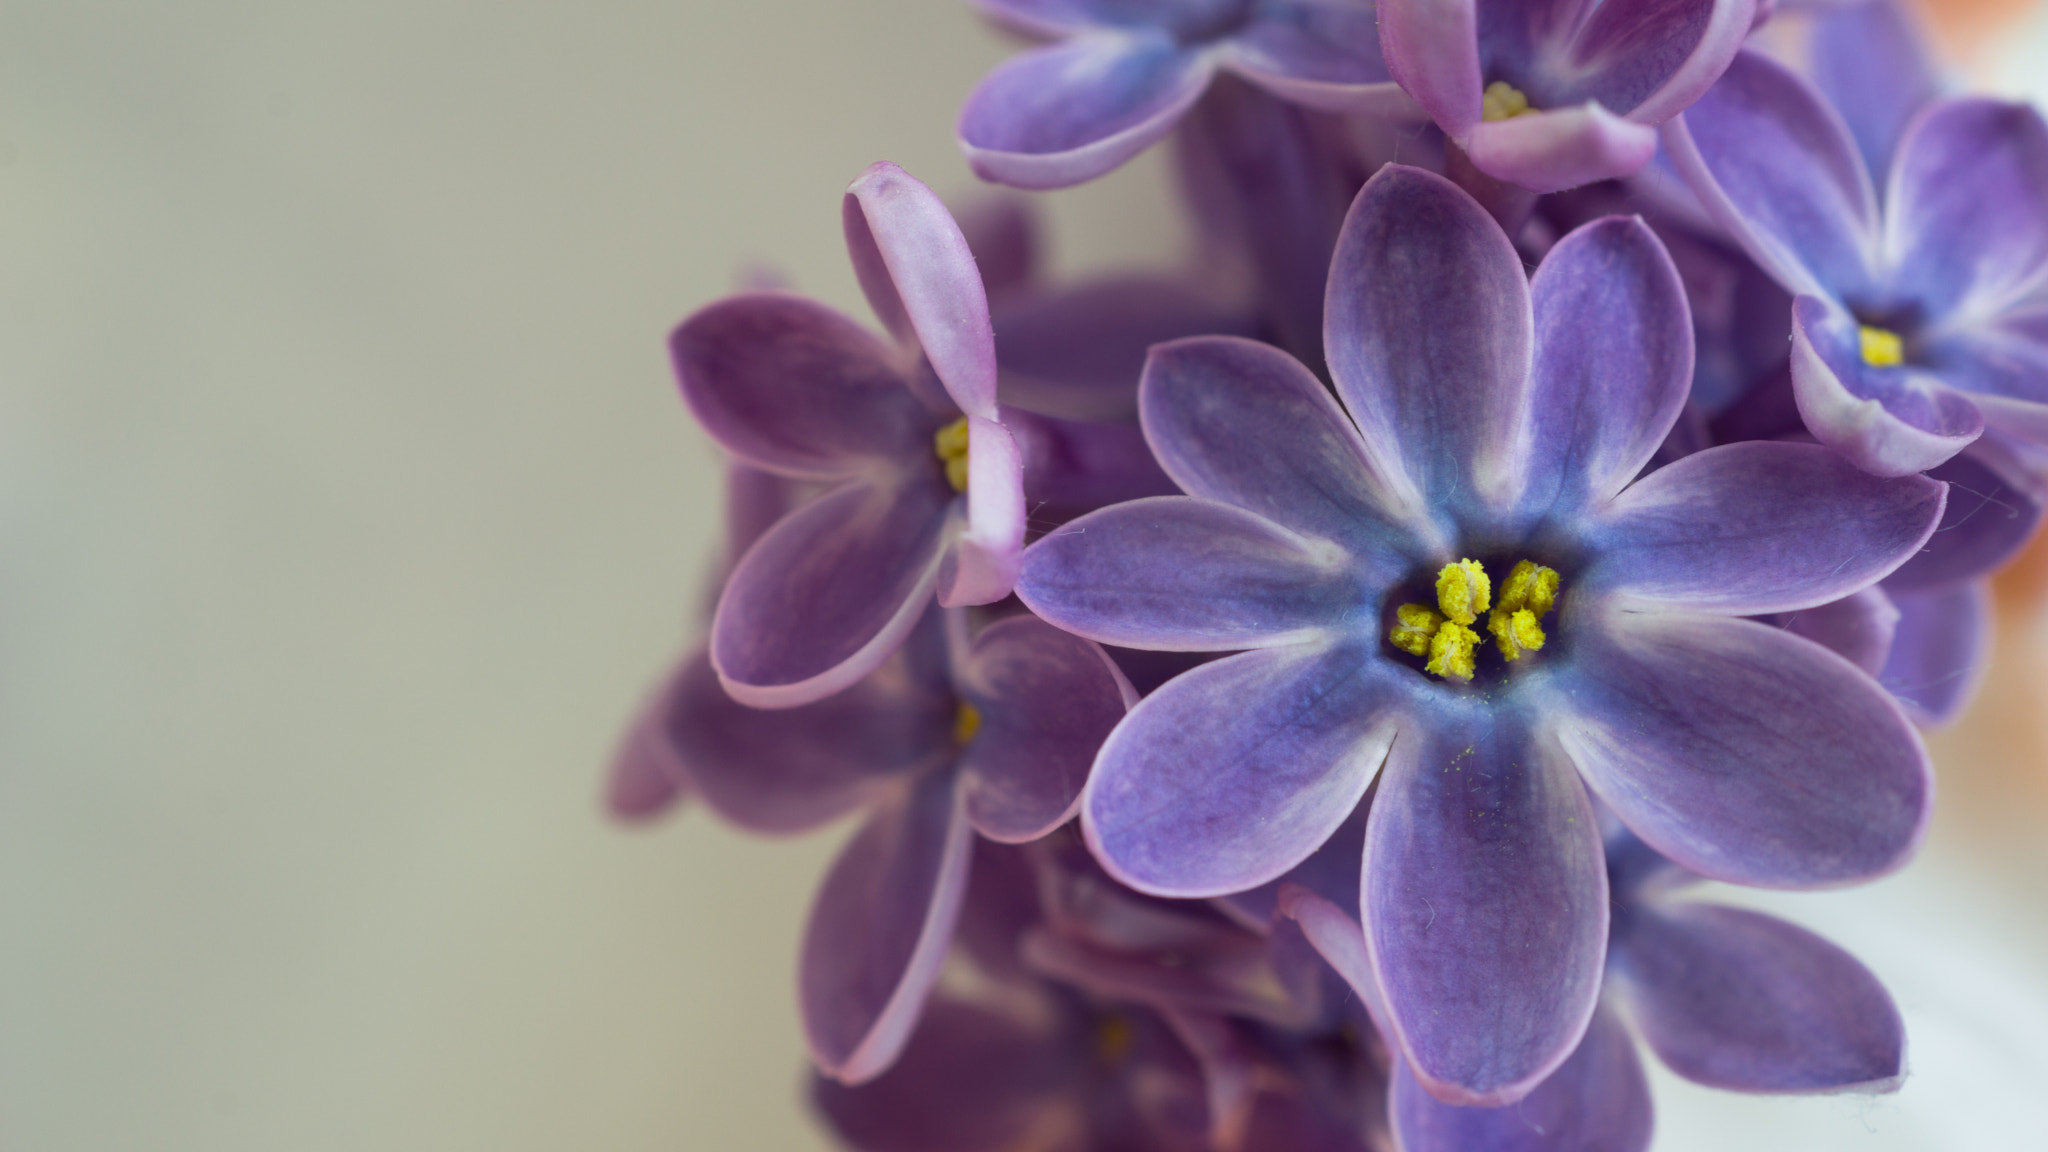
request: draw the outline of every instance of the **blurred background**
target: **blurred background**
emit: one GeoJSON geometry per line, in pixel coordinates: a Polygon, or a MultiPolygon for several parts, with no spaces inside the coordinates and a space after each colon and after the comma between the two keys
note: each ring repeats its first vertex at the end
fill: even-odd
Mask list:
{"type": "MultiPolygon", "coordinates": [[[[789,843],[741,839],[696,809],[638,831],[609,825],[600,804],[603,769],[622,722],[692,633],[718,510],[718,464],[673,392],[663,338],[675,321],[759,269],[865,318],[839,235],[840,190],[870,160],[893,159],[959,202],[975,190],[950,134],[959,100],[1011,48],[955,0],[583,0],[299,0],[294,4],[11,0],[0,11],[0,1150],[815,1149],[827,1146],[799,1104],[804,1067],[792,996],[796,941],[810,890],[844,830],[789,843]]],[[[2034,556],[2004,579],[1999,661],[1973,716],[1935,741],[1944,791],[1928,851],[1903,875],[1852,893],[1745,898],[1822,931],[1858,954],[1890,984],[1908,1020],[1912,1077],[1898,1096],[1768,1100],[1711,1093],[1655,1072],[1661,1149],[2018,1149],[2039,1147],[2048,1053],[2048,634],[2039,609],[2048,563],[2034,556]]],[[[1158,153],[1091,187],[1043,198],[1056,274],[1172,261],[1185,245],[1158,153]]],[[[2048,97],[2048,13],[2011,0],[1976,0],[1944,10],[1944,45],[1985,89],[2048,97]]]]}

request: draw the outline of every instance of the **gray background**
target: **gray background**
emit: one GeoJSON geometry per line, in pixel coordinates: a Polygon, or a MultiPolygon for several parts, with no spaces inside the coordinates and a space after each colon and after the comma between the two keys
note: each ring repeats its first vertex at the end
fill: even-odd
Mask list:
{"type": "MultiPolygon", "coordinates": [[[[973,190],[949,131],[958,100],[1009,47],[947,0],[754,0],[746,4],[392,0],[156,4],[13,0],[0,10],[0,1149],[43,1150],[804,1149],[821,1145],[794,1100],[803,1069],[790,987],[804,901],[843,829],[792,843],[743,840],[696,811],[644,832],[609,827],[598,810],[601,766],[632,704],[686,639],[717,508],[715,460],[672,392],[662,339],[673,322],[759,266],[864,317],[839,241],[838,193],[869,160],[893,158],[949,195],[973,190]]],[[[1737,1099],[1657,1078],[1662,1149],[2010,1149],[2035,1146],[2048,1067],[2048,952],[2036,831],[2048,818],[2039,732],[2042,628],[2020,619],[1987,716],[1941,743],[1946,803],[1927,857],[1901,877],[1854,893],[1764,900],[1858,950],[1893,986],[1912,1026],[1914,1079],[1897,1098],[1737,1099]]],[[[1156,156],[1094,186],[1047,199],[1058,272],[1171,260],[1184,244],[1156,156]]],[[[2048,31],[2037,22],[1999,46],[1985,69],[2007,91],[2038,79],[2048,31]]]]}

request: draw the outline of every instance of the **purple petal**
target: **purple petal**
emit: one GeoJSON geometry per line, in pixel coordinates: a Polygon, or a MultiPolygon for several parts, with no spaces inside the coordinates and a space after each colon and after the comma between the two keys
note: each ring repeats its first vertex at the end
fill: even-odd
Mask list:
{"type": "Polygon", "coordinates": [[[1338,542],[1377,569],[1399,571],[1410,563],[1403,552],[1416,549],[1413,528],[1421,526],[1413,501],[1392,483],[1328,391],[1297,360],[1268,345],[1228,336],[1182,340],[1155,348],[1148,358],[1139,396],[1146,435],[1162,468],[1188,494],[1228,503],[1305,535],[1338,542]]]}
{"type": "Polygon", "coordinates": [[[1604,1006],[1595,1013],[1585,1035],[1569,1059],[1517,1104],[1495,1108],[1458,1107],[1436,1100],[1423,1088],[1405,1062],[1397,1060],[1391,1089],[1390,1118],[1404,1152],[1642,1152],[1650,1146],[1652,1109],[1647,1083],[1631,1036],[1604,1006]]]}
{"type": "Polygon", "coordinates": [[[1462,143],[1474,166],[1492,177],[1538,193],[1548,193],[1632,174],[1647,165],[1658,147],[1656,129],[1613,114],[1596,102],[1564,106],[1473,126],[1462,143]]]}
{"type": "Polygon", "coordinates": [[[1809,75],[1828,103],[1842,115],[1871,173],[1890,172],[1895,148],[1912,116],[1939,95],[1939,85],[1926,46],[1929,42],[1900,0],[1867,0],[1830,6],[1813,21],[1808,39],[1809,75]]]}
{"type": "Polygon", "coordinates": [[[991,72],[968,98],[958,122],[959,141],[974,171],[986,180],[1039,190],[1074,185],[1108,173],[1162,137],[1206,88],[1215,68],[1210,55],[1184,50],[1165,34],[1137,32],[1080,37],[1020,54],[991,72]]]}
{"type": "Polygon", "coordinates": [[[969,437],[969,472],[964,521],[937,579],[938,603],[948,607],[991,603],[1010,595],[1020,566],[1026,520],[1021,452],[1013,436],[1001,423],[971,415],[967,418],[969,437]]]}
{"type": "Polygon", "coordinates": [[[1108,658],[1096,645],[1031,617],[1019,616],[993,623],[976,639],[959,685],[962,697],[979,711],[980,729],[961,759],[967,816],[981,834],[1003,842],[1021,842],[1039,838],[1077,813],[1083,783],[1101,743],[1135,699],[1108,658]]]}
{"type": "Polygon", "coordinates": [[[1417,118],[1421,110],[1392,80],[1381,55],[1373,3],[1337,0],[1262,0],[1253,19],[1230,40],[1224,52],[1225,65],[1269,91],[1295,103],[1327,111],[1369,114],[1382,118],[1417,118]]]}
{"type": "MultiPolygon", "coordinates": [[[[1029,201],[1019,194],[1001,191],[980,193],[954,215],[980,274],[988,297],[993,301],[1026,293],[1040,274],[1040,225],[1029,201]]],[[[1000,334],[997,338],[999,369],[1003,360],[1000,334]]],[[[992,318],[997,306],[991,305],[992,318]]]]}
{"type": "Polygon", "coordinates": [[[1163,896],[1208,897],[1250,888],[1274,879],[1306,858],[1350,816],[1394,736],[1393,709],[1403,697],[1407,670],[1355,648],[1300,645],[1245,653],[1195,668],[1141,701],[1103,746],[1083,796],[1083,830],[1094,853],[1117,879],[1137,890],[1163,896]]]}
{"type": "Polygon", "coordinates": [[[1888,658],[1879,676],[1879,682],[1905,705],[1908,715],[1925,727],[1941,726],[1955,719],[1973,698],[1987,670],[1990,649],[1991,597],[1986,582],[1974,581],[1935,590],[1892,593],[1900,615],[1888,658]]]}
{"type": "Polygon", "coordinates": [[[1663,0],[1655,3],[1566,5],[1548,44],[1532,44],[1527,94],[1544,109],[1593,100],[1638,124],[1654,127],[1685,109],[1714,83],[1737,52],[1754,19],[1754,0],[1663,0]]]}
{"type": "Polygon", "coordinates": [[[1531,282],[1535,338],[1531,405],[1533,446],[1524,501],[1532,507],[1563,502],[1580,506],[1607,500],[1629,483],[1655,454],[1683,410],[1691,382],[1693,340],[1683,288],[1664,248],[1640,218],[1608,217],[1574,230],[1548,252],[1531,282]]]}
{"type": "Polygon", "coordinates": [[[793,481],[735,460],[728,462],[725,484],[725,564],[732,564],[780,519],[817,492],[801,482],[793,481]]]}
{"type": "Polygon", "coordinates": [[[1930,469],[1955,455],[1982,434],[1985,421],[1977,405],[1932,374],[1914,365],[1872,366],[1863,361],[1858,322],[1850,313],[1818,297],[1801,295],[1794,302],[1791,365],[1794,393],[1802,420],[1818,440],[1846,456],[1859,467],[1879,475],[1900,476],[1930,469]]]}
{"type": "Polygon", "coordinates": [[[952,934],[967,882],[973,835],[961,811],[952,773],[928,773],[893,803],[879,810],[844,848],[815,897],[802,946],[799,982],[799,1004],[812,1057],[822,1072],[847,1084],[858,1084],[885,1071],[901,1051],[923,1007],[952,934]]]}
{"type": "Polygon", "coordinates": [[[1016,438],[1023,458],[1025,499],[1035,525],[1061,521],[1073,515],[1123,501],[1178,493],[1171,479],[1160,469],[1137,423],[1100,423],[1064,420],[1005,407],[1004,422],[1016,438]]]}
{"type": "Polygon", "coordinates": [[[1271,924],[1276,915],[1288,915],[1281,906],[1283,890],[1292,887],[1302,889],[1339,908],[1356,910],[1360,905],[1359,862],[1362,858],[1366,814],[1377,787],[1371,787],[1355,812],[1309,857],[1274,882],[1221,898],[1218,905],[1239,922],[1262,928],[1271,924]]]}
{"type": "Polygon", "coordinates": [[[1870,879],[1903,864],[1924,834],[1932,784],[1925,748],[1898,707],[1871,679],[1831,651],[1773,628],[1745,620],[1617,612],[1579,634],[1570,672],[1550,685],[1560,738],[1595,791],[1633,832],[1670,860],[1710,878],[1761,887],[1817,887],[1870,879]]]}
{"type": "Polygon", "coordinates": [[[2038,311],[2008,313],[1977,324],[1958,325],[1926,341],[1920,352],[1928,373],[1947,385],[1964,392],[1981,415],[1984,423],[2017,439],[2037,444],[2048,444],[2048,316],[2038,311]]]}
{"type": "Polygon", "coordinates": [[[682,667],[655,714],[661,740],[687,769],[703,801],[721,817],[751,832],[785,834],[804,831],[839,817],[871,798],[880,779],[933,767],[951,755],[952,700],[942,686],[921,681],[901,659],[826,699],[784,711],[765,711],[736,702],[723,690],[707,659],[701,656],[682,667]]]}
{"type": "Polygon", "coordinates": [[[938,195],[894,164],[878,161],[852,183],[843,199],[842,216],[849,252],[862,289],[884,324],[902,340],[915,339],[956,405],[967,415],[995,419],[997,366],[985,288],[966,240],[938,195]]]}
{"type": "Polygon", "coordinates": [[[1901,142],[1887,192],[1887,250],[1895,264],[1894,281],[1936,321],[1951,312],[1983,313],[1998,310],[2039,284],[2048,267],[2048,126],[2030,106],[1978,98],[1957,98],[1936,103],[1914,119],[1901,142]]]}
{"type": "Polygon", "coordinates": [[[1387,484],[1401,486],[1408,506],[1464,511],[1512,502],[1522,481],[1521,443],[1532,337],[1528,289],[1520,259],[1494,220],[1470,196],[1439,175],[1391,164],[1367,181],[1345,221],[1332,262],[1325,326],[1325,347],[1336,388],[1387,484]]]}
{"type": "Polygon", "coordinates": [[[739,561],[719,603],[712,630],[711,659],[729,693],[754,707],[791,708],[839,691],[882,663],[914,626],[930,599],[936,582],[950,497],[941,478],[906,479],[891,487],[854,482],[822,496],[784,518],[739,561]]]}
{"type": "Polygon", "coordinates": [[[1832,602],[1789,614],[1782,623],[1786,631],[1826,647],[1873,677],[1879,675],[1885,665],[1900,617],[1900,611],[1881,588],[1873,586],[1832,602]]]}
{"type": "Polygon", "coordinates": [[[1245,316],[1222,307],[1210,297],[1163,278],[1122,276],[1098,280],[1062,291],[1038,294],[998,309],[995,321],[1003,403],[1054,417],[1098,421],[1135,419],[1138,386],[1148,347],[1186,336],[1213,334],[1249,335],[1253,325],[1245,316]]]}
{"type": "Polygon", "coordinates": [[[1443,131],[1454,138],[1463,137],[1482,117],[1482,81],[1474,0],[1378,0],[1377,8],[1382,54],[1390,74],[1428,113],[1443,131]]]}
{"type": "Polygon", "coordinates": [[[696,312],[670,337],[673,361],[685,400],[712,439],[741,460],[782,475],[829,480],[853,474],[875,459],[899,459],[928,447],[933,418],[909,391],[888,347],[843,315],[801,297],[764,293],[731,297],[696,312]]]}
{"type": "Polygon", "coordinates": [[[1870,288],[1877,229],[1876,198],[1854,143],[1839,117],[1803,79],[1758,52],[1740,52],[1720,80],[1679,119],[1665,125],[1665,144],[1687,182],[1713,215],[1789,292],[1809,295],[1858,296],[1870,288]]]}
{"type": "Polygon", "coordinates": [[[1059,1104],[1058,1094],[1068,1074],[1063,1048],[1008,1016],[947,999],[935,999],[894,1066],[874,1080],[852,1087],[820,1077],[812,1081],[812,1101],[837,1136],[859,1152],[1000,1152],[1020,1146],[1059,1104]]]}
{"type": "Polygon", "coordinates": [[[1404,723],[1391,751],[1368,822],[1364,868],[1364,927],[1393,1029],[1424,1087],[1446,1103],[1492,1107],[1518,1101],[1571,1055],[1595,1009],[1608,926],[1607,880],[1597,822],[1584,786],[1556,745],[1481,701],[1459,700],[1423,722],[1404,723]]]}
{"type": "Polygon", "coordinates": [[[1749,615],[1807,608],[1839,599],[1888,575],[1921,549],[1941,519],[1947,491],[1941,483],[1917,476],[1883,478],[1860,471],[1839,455],[1817,445],[1751,441],[1707,448],[1642,478],[1595,515],[1596,560],[1582,580],[1610,591],[1631,605],[1664,604],[1717,613],[1749,615]]]}
{"type": "Polygon", "coordinates": [[[1926,475],[1950,486],[1941,524],[1920,552],[1885,579],[1887,591],[1895,593],[1938,588],[1984,576],[2003,566],[2031,538],[2042,517],[2044,498],[2040,481],[1994,438],[1986,437],[1926,475]]]}
{"type": "MultiPolygon", "coordinates": [[[[661,729],[661,707],[673,689],[670,685],[685,671],[680,668],[641,708],[615,750],[606,783],[605,808],[614,818],[627,823],[645,823],[663,814],[688,797],[691,791],[688,773],[661,729]]],[[[695,664],[709,668],[700,651],[685,662],[685,668],[695,664]]]]}
{"type": "Polygon", "coordinates": [[[1615,937],[1616,968],[1634,1017],[1648,1042],[1674,1072],[1709,1086],[1749,1092],[1814,1092],[1857,1088],[1882,1092],[1896,1087],[1902,1074],[1903,1026],[1896,1008],[1878,980],[1848,953],[1811,933],[1765,914],[1707,904],[1660,902],[1630,911],[1628,929],[1615,937]]]}
{"type": "Polygon", "coordinates": [[[1017,593],[1032,610],[1064,630],[1104,643],[1140,648],[1198,651],[1284,645],[1320,637],[1359,608],[1361,594],[1342,550],[1307,538],[1230,505],[1186,497],[1158,497],[1116,505],[1084,516],[1049,534],[1027,550],[1017,593]]]}
{"type": "Polygon", "coordinates": [[[1282,884],[1277,905],[1279,913],[1297,922],[1309,943],[1361,1000],[1377,1028],[1385,1032],[1391,1027],[1363,930],[1339,905],[1299,885],[1282,884]]]}

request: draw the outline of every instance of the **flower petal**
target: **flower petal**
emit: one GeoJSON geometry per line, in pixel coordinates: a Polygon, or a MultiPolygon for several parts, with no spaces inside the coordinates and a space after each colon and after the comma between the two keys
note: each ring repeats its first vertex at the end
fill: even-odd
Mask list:
{"type": "Polygon", "coordinates": [[[1460,138],[1482,119],[1482,76],[1477,40],[1478,19],[1474,0],[1378,0],[1377,9],[1381,49],[1388,72],[1428,113],[1445,134],[1460,138]]]}
{"type": "Polygon", "coordinates": [[[1924,727],[1936,727],[1954,720],[1974,697],[1987,671],[1990,647],[1991,607],[1988,584],[1980,580],[1932,590],[1892,594],[1900,615],[1888,658],[1878,678],[1880,683],[1905,705],[1908,715],[1924,727]]]}
{"type": "Polygon", "coordinates": [[[1924,834],[1933,787],[1926,750],[1898,706],[1851,663],[1815,644],[1753,621],[1615,611],[1577,634],[1571,674],[1549,684],[1559,737],[1595,791],[1633,832],[1672,861],[1710,878],[1761,887],[1819,887],[1870,879],[1903,864],[1924,834]]]}
{"type": "MultiPolygon", "coordinates": [[[[1030,201],[1021,195],[1001,190],[976,194],[955,213],[955,219],[970,250],[989,299],[1006,301],[1027,294],[1042,273],[1041,222],[1030,201]]],[[[998,360],[1000,369],[1003,355],[998,335],[998,360]]],[[[991,303],[992,320],[997,306],[991,303]]]]}
{"type": "Polygon", "coordinates": [[[712,626],[711,659],[729,693],[753,707],[784,708],[808,703],[842,689],[882,663],[910,631],[929,602],[938,573],[950,496],[941,480],[916,478],[885,486],[854,482],[821,496],[782,519],[739,561],[721,598],[712,626]]]}
{"type": "Polygon", "coordinates": [[[1179,493],[1177,488],[1156,462],[1137,423],[1109,423],[1059,419],[1007,407],[1003,409],[1005,425],[1016,439],[1023,460],[1024,494],[1034,527],[1060,523],[1081,513],[1124,501],[1179,493]]]}
{"type": "Polygon", "coordinates": [[[1607,500],[1629,483],[1657,452],[1684,408],[1691,382],[1693,337],[1683,287],[1664,247],[1640,218],[1607,217],[1576,229],[1550,250],[1531,281],[1535,342],[1532,382],[1529,481],[1522,500],[1531,508],[1562,504],[1580,507],[1607,500]]]}
{"type": "Polygon", "coordinates": [[[1185,51],[1164,33],[1136,31],[1087,35],[1022,53],[992,71],[966,100],[958,124],[958,138],[973,170],[984,179],[1023,188],[1048,189],[1083,183],[1118,167],[1162,137],[1206,89],[1215,67],[1207,54],[1185,51]]]}
{"type": "Polygon", "coordinates": [[[1343,553],[1331,545],[1304,538],[1257,515],[1226,504],[1185,497],[1159,497],[1123,503],[1088,514],[1047,535],[1027,550],[1017,593],[1033,611],[1063,629],[1100,642],[1138,648],[1198,651],[1283,645],[1319,637],[1359,607],[1361,594],[1343,553]]]}
{"type": "Polygon", "coordinates": [[[928,187],[891,162],[871,164],[849,187],[842,204],[844,231],[857,278],[879,318],[901,340],[915,339],[956,405],[967,415],[995,419],[997,364],[985,288],[966,240],[944,203],[928,187]]]}
{"type": "Polygon", "coordinates": [[[958,686],[964,700],[979,711],[979,732],[961,757],[967,816],[979,832],[1001,842],[1022,842],[1039,838],[1077,813],[1083,784],[1101,743],[1135,699],[1106,655],[1093,643],[1061,631],[1036,618],[1021,615],[993,623],[975,640],[958,686]]]}
{"type": "Polygon", "coordinates": [[[1072,420],[1106,421],[1135,419],[1138,386],[1148,347],[1181,337],[1214,334],[1251,335],[1252,320],[1170,279],[1132,275],[1103,278],[1057,292],[1040,293],[999,308],[995,320],[1003,402],[1036,413],[1072,420]]]}
{"type": "Polygon", "coordinates": [[[1492,217],[1470,196],[1443,178],[1414,168],[1388,164],[1367,182],[1347,215],[1332,262],[1325,321],[1325,349],[1338,393],[1357,425],[1377,473],[1408,507],[1442,509],[1453,516],[1512,503],[1523,479],[1522,445],[1532,337],[1528,289],[1520,259],[1492,217]]]}
{"type": "Polygon", "coordinates": [[[1706,449],[1649,474],[1596,513],[1591,533],[1596,560],[1580,578],[1582,590],[1596,585],[1632,605],[1666,604],[1715,613],[1750,615],[1813,607],[1843,597],[1884,577],[1912,557],[1927,541],[1942,517],[1947,491],[1941,483],[1918,476],[1884,478],[1860,471],[1839,455],[1817,445],[1748,440],[1706,449]]]}
{"type": "Polygon", "coordinates": [[[1859,3],[1830,5],[1816,12],[1808,38],[1808,75],[1830,105],[1841,114],[1862,155],[1868,172],[1890,172],[1896,147],[1912,115],[1939,96],[1939,83],[1926,47],[1930,42],[1902,3],[1892,0],[1865,0],[1859,3]]]}
{"type": "Polygon", "coordinates": [[[1263,0],[1250,22],[1229,40],[1222,57],[1228,67],[1265,89],[1292,102],[1325,111],[1366,114],[1384,118],[1420,118],[1420,109],[1393,81],[1381,56],[1374,4],[1352,0],[1263,0]]]}
{"type": "Polygon", "coordinates": [[[1613,114],[1596,101],[1558,107],[1473,126],[1462,143],[1474,166],[1492,177],[1538,193],[1548,193],[1632,174],[1647,165],[1658,147],[1656,129],[1613,114]]]}
{"type": "Polygon", "coordinates": [[[1898,476],[1927,470],[1952,457],[1981,435],[1985,421],[1977,403],[1949,387],[1940,377],[1913,365],[1871,366],[1861,358],[1859,324],[1848,312],[1818,297],[1801,296],[1794,300],[1791,367],[1795,398],[1802,419],[1815,438],[1845,455],[1859,467],[1879,475],[1898,476]]]}
{"type": "Polygon", "coordinates": [[[1595,1009],[1608,927],[1607,881],[1598,826],[1586,789],[1556,744],[1529,730],[1522,719],[1483,701],[1463,700],[1400,728],[1368,819],[1364,868],[1364,928],[1394,1032],[1423,1086],[1446,1103],[1494,1107],[1521,1099],[1570,1057],[1595,1009]]]}
{"type": "Polygon", "coordinates": [[[1687,108],[1720,77],[1741,46],[1755,18],[1755,0],[1663,0],[1657,3],[1600,4],[1569,27],[1570,47],[1556,57],[1569,62],[1555,95],[1530,93],[1543,107],[1593,100],[1639,124],[1654,127],[1687,108]]]}
{"type": "Polygon", "coordinates": [[[1882,1092],[1897,1087],[1903,1071],[1903,1026],[1897,1010],[1877,978],[1846,952],[1818,936],[1776,918],[1747,910],[1685,902],[1659,902],[1631,910],[1614,943],[1615,969],[1635,1019],[1649,1043],[1669,1067],[1683,1077],[1714,1087],[1751,1092],[1817,1092],[1855,1088],[1882,1092]]]}
{"type": "Polygon", "coordinates": [[[938,603],[947,607],[992,603],[1011,594],[1020,565],[1026,521],[1021,452],[1013,436],[1000,422],[970,415],[967,419],[969,438],[969,475],[964,518],[952,552],[942,566],[937,585],[938,603]]]}
{"type": "Polygon", "coordinates": [[[711,437],[739,459],[784,476],[837,479],[871,467],[874,459],[899,459],[926,446],[933,419],[908,389],[887,348],[867,330],[825,306],[789,294],[759,293],[728,297],[693,314],[671,335],[671,354],[684,398],[711,437]]]}
{"type": "Polygon", "coordinates": [[[1596,1011],[1584,1036],[1570,1058],[1518,1103],[1498,1108],[1457,1107],[1435,1099],[1423,1088],[1405,1061],[1396,1060],[1389,1102],[1390,1119],[1403,1152],[1643,1152],[1650,1145],[1652,1108],[1646,1079],[1631,1036],[1604,1006],[1596,1011]]]}
{"type": "Polygon", "coordinates": [[[880,809],[842,851],[815,897],[802,946],[799,980],[799,1004],[812,1057],[822,1072],[847,1084],[859,1084],[884,1072],[903,1048],[921,1012],[951,938],[967,882],[973,835],[962,813],[952,772],[926,774],[896,801],[880,809]]]}
{"type": "Polygon", "coordinates": [[[1874,678],[1881,672],[1889,653],[1901,613],[1881,587],[1875,585],[1835,601],[1789,614],[1782,620],[1785,630],[1828,648],[1874,678]]]}
{"type": "Polygon", "coordinates": [[[1766,270],[1793,294],[1854,297],[1871,289],[1878,220],[1875,192],[1846,126],[1808,82],[1756,51],[1739,52],[1720,80],[1681,117],[1665,124],[1664,141],[1679,171],[1710,212],[1766,270]]]}
{"type": "Polygon", "coordinates": [[[1912,120],[1900,144],[1887,193],[1886,249],[1894,268],[1894,282],[1936,322],[1952,312],[1979,314],[2000,310],[2040,284],[2048,269],[2048,125],[2029,105],[1978,98],[1956,98],[1935,103],[1912,120]]]}
{"type": "Polygon", "coordinates": [[[1107,739],[1083,795],[1083,829],[1092,850],[1114,877],[1140,891],[1163,896],[1208,897],[1251,888],[1275,878],[1305,859],[1350,816],[1394,736],[1393,709],[1403,698],[1408,670],[1350,646],[1298,645],[1239,654],[1186,672],[1140,702],[1107,739]]]}
{"type": "Polygon", "coordinates": [[[1886,591],[1893,593],[1939,588],[1988,575],[2004,565],[2031,538],[2042,517],[2044,498],[2042,480],[2028,475],[2026,468],[1993,437],[1986,437],[1947,462],[1928,471],[1929,478],[1947,483],[1949,491],[1941,523],[1920,552],[1885,579],[1886,591]]]}
{"type": "Polygon", "coordinates": [[[2048,316],[2037,310],[2004,314],[1988,322],[1955,326],[1926,342],[1921,353],[1928,372],[1946,384],[1967,394],[1987,424],[2018,439],[2048,445],[2048,316]]]}
{"type": "Polygon", "coordinates": [[[1376,971],[1361,926],[1338,904],[1299,885],[1284,882],[1280,887],[1277,907],[1280,914],[1296,921],[1308,942],[1360,999],[1377,1028],[1384,1032],[1391,1030],[1376,971]]]}
{"type": "MultiPolygon", "coordinates": [[[[679,668],[643,705],[615,750],[606,780],[605,807],[614,818],[627,823],[639,823],[655,819],[686,799],[692,791],[686,769],[661,731],[661,709],[675,679],[685,671],[679,668]]],[[[700,650],[685,662],[685,668],[693,664],[709,667],[700,650]]]]}
{"type": "Polygon", "coordinates": [[[1184,492],[1241,507],[1296,532],[1341,544],[1376,569],[1398,572],[1420,548],[1413,530],[1428,528],[1402,493],[1390,483],[1345,414],[1310,372],[1285,352],[1254,341],[1230,337],[1202,337],[1159,346],[1148,357],[1139,395],[1145,433],[1161,466],[1184,492]]]}

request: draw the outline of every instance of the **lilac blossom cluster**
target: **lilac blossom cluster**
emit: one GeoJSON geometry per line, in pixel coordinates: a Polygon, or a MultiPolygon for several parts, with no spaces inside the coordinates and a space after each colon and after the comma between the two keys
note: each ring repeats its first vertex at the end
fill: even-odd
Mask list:
{"type": "Polygon", "coordinates": [[[1640,1045],[1686,1079],[1739,1092],[1886,1092],[1901,1082],[1904,1030],[1885,988],[1851,955],[1791,923],[1689,894],[1700,880],[1783,890],[1854,885],[1901,867],[1925,832],[1934,787],[1920,732],[1964,708],[1986,657],[1987,577],[2033,533],[2048,486],[2048,129],[2032,108],[1948,93],[1895,0],[1773,6],[1757,0],[975,0],[986,15],[1041,42],[990,73],[960,112],[959,143],[982,178],[1028,189],[1073,186],[1170,140],[1204,252],[1181,273],[1047,285],[1021,202],[991,199],[956,218],[925,185],[886,162],[859,175],[842,202],[849,257],[882,332],[792,293],[747,292],[687,317],[670,341],[683,400],[729,457],[727,537],[707,637],[648,702],[613,767],[613,811],[644,820],[687,800],[750,832],[793,834],[860,812],[860,824],[819,886],[802,946],[798,990],[820,1116],[850,1146],[867,1152],[1646,1149],[1653,1122],[1640,1045]]]}

